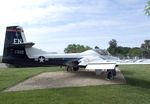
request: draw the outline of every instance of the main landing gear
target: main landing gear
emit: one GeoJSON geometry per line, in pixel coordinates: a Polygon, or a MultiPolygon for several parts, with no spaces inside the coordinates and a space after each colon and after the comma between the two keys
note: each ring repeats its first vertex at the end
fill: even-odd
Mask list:
{"type": "Polygon", "coordinates": [[[66,71],[71,72],[75,72],[79,71],[79,67],[77,66],[67,66],[66,69],[66,71]]]}
{"type": "Polygon", "coordinates": [[[116,75],[116,68],[114,69],[107,69],[107,79],[109,80],[113,80],[116,75]]]}

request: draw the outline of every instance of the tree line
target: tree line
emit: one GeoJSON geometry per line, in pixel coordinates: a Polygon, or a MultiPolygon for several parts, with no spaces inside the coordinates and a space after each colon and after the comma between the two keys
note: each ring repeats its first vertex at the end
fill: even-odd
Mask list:
{"type": "MultiPolygon", "coordinates": [[[[118,46],[117,41],[118,40],[113,39],[109,41],[109,48],[108,46],[107,50],[111,55],[116,56],[122,58],[126,58],[130,57],[131,58],[135,57],[144,58],[150,58],[150,40],[146,40],[142,43],[140,47],[132,47],[134,48],[128,47],[118,46]]],[[[78,44],[69,44],[64,50],[65,53],[78,53],[91,49],[92,49],[94,48],[91,48],[91,47],[78,44]]],[[[95,48],[93,49],[99,49],[98,45],[97,47],[96,45],[95,48]]]]}
{"type": "Polygon", "coordinates": [[[118,47],[117,42],[115,39],[111,39],[113,40],[109,41],[109,47],[107,49],[111,55],[112,53],[113,56],[117,56],[121,58],[128,57],[132,57],[130,58],[134,57],[145,58],[150,58],[150,40],[145,40],[144,43],[142,43],[140,47],[132,47],[134,48],[129,47],[125,47],[119,46],[118,47]]]}

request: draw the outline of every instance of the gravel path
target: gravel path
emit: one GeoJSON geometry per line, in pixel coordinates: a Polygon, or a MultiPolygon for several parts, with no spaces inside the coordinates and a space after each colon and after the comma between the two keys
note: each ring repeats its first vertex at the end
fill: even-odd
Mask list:
{"type": "Polygon", "coordinates": [[[55,88],[69,87],[86,86],[97,85],[114,84],[125,84],[126,82],[124,78],[124,77],[120,71],[117,71],[117,75],[114,80],[106,80],[106,75],[107,74],[103,73],[99,76],[97,76],[96,77],[95,72],[85,71],[82,71],[78,72],[71,73],[67,72],[50,72],[42,73],[29,79],[22,82],[10,88],[5,90],[5,92],[12,91],[16,91],[29,90],[38,89],[55,88]]]}

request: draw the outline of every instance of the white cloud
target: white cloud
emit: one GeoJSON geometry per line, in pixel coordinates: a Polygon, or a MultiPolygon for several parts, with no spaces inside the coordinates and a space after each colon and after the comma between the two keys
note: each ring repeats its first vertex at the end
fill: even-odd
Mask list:
{"type": "MultiPolygon", "coordinates": [[[[128,34],[134,33],[137,34],[149,34],[149,28],[148,30],[149,24],[149,19],[144,16],[144,7],[146,0],[114,0],[116,1],[110,0],[5,0],[0,3],[0,29],[1,27],[0,35],[1,33],[0,42],[0,49],[3,45],[6,26],[11,25],[20,25],[24,27],[25,33],[27,37],[27,40],[32,41],[39,42],[43,40],[49,42],[49,40],[53,40],[53,43],[57,39],[64,44],[69,42],[74,40],[78,40],[82,43],[86,43],[93,44],[100,41],[97,40],[105,40],[107,44],[107,42],[111,37],[118,38],[123,36],[117,36],[112,34],[122,34],[126,35],[130,37],[128,34]],[[89,43],[89,41],[91,38],[97,41],[89,43]],[[58,37],[65,39],[62,41],[58,37]],[[84,40],[83,37],[87,37],[84,40]]],[[[129,40],[124,40],[127,41],[129,40]]]]}
{"type": "Polygon", "coordinates": [[[12,1],[6,0],[0,4],[0,8],[1,18],[0,20],[1,24],[9,25],[10,24],[31,24],[37,24],[38,22],[51,21],[55,21],[60,19],[63,18],[64,14],[73,11],[74,7],[66,7],[62,5],[52,5],[48,3],[48,0],[15,0],[12,1]],[[48,4],[46,6],[45,2],[46,3],[48,4]]]}
{"type": "Polygon", "coordinates": [[[68,44],[72,42],[78,41],[79,43],[82,42],[82,43],[84,42],[88,43],[91,39],[94,40],[106,40],[111,39],[112,36],[109,36],[109,35],[106,30],[107,30],[112,27],[122,27],[120,26],[124,24],[122,22],[118,20],[119,21],[111,20],[102,20],[100,21],[89,20],[85,21],[82,21],[73,23],[69,23],[64,25],[60,25],[53,27],[48,26],[36,27],[30,27],[24,28],[27,39],[27,41],[32,41],[36,43],[47,43],[51,44],[52,42],[56,44],[57,43],[64,44],[64,43],[68,44]],[[103,29],[103,31],[99,30],[102,29],[103,29]],[[96,32],[91,32],[94,31],[96,32]],[[105,31],[106,31],[106,32],[102,32],[105,31]],[[106,35],[101,35],[104,34],[106,35]],[[95,35],[94,37],[92,36],[95,35]],[[98,29],[98,33],[97,31],[98,29]]]}
{"type": "Polygon", "coordinates": [[[94,1],[94,3],[92,2],[88,2],[88,3],[81,1],[78,2],[74,0],[73,1],[65,0],[60,1],[58,0],[51,1],[47,0],[14,0],[12,1],[8,0],[4,0],[0,5],[0,10],[1,16],[0,21],[1,25],[5,26],[10,25],[16,25],[14,24],[24,25],[26,24],[31,26],[41,24],[46,25],[49,23],[57,21],[65,21],[70,19],[73,18],[71,15],[75,15],[80,12],[84,14],[94,13],[98,13],[105,10],[106,6],[107,3],[103,1],[97,3],[97,0],[94,1]],[[77,4],[72,4],[75,3],[77,4]],[[94,6],[97,5],[99,6],[94,6]],[[98,4],[95,4],[96,3],[98,4]],[[83,4],[85,5],[82,5],[83,4]]]}

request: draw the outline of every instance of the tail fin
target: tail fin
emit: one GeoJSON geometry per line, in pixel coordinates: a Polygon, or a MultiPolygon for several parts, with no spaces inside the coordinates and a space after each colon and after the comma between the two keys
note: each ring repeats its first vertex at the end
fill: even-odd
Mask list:
{"type": "Polygon", "coordinates": [[[18,44],[26,43],[26,40],[23,29],[21,27],[17,26],[10,26],[6,28],[6,31],[5,40],[3,54],[2,62],[7,63],[15,63],[13,62],[15,59],[15,62],[17,58],[18,59],[26,57],[25,46],[19,46],[18,44]]]}

